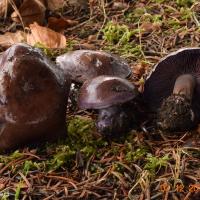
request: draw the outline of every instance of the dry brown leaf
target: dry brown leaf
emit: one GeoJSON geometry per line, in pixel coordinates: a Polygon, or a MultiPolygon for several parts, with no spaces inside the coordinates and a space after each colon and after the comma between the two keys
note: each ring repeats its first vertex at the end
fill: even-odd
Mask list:
{"type": "Polygon", "coordinates": [[[62,18],[49,17],[48,20],[48,27],[56,31],[57,32],[62,32],[67,28],[78,24],[78,21],[68,19],[62,18]]]}
{"type": "Polygon", "coordinates": [[[158,23],[144,22],[143,22],[141,26],[141,30],[142,28],[143,32],[148,33],[155,31],[156,31],[160,30],[160,26],[162,26],[158,23]]]}
{"type": "Polygon", "coordinates": [[[142,76],[143,75],[144,75],[146,71],[146,68],[149,66],[145,63],[138,63],[133,65],[132,66],[132,71],[135,77],[136,76],[139,80],[142,76]]]}
{"type": "Polygon", "coordinates": [[[3,35],[0,35],[0,46],[8,48],[6,47],[9,47],[14,44],[20,42],[25,42],[26,40],[26,35],[25,33],[21,31],[17,31],[16,33],[7,32],[3,35]]]}
{"type": "Polygon", "coordinates": [[[27,26],[33,23],[34,22],[36,22],[40,24],[43,24],[45,19],[45,14],[46,8],[43,0],[24,0],[24,2],[23,2],[18,10],[19,11],[14,11],[11,16],[12,20],[19,23],[21,22],[20,17],[21,15],[21,18],[23,22],[24,26],[27,26]],[[19,15],[20,13],[20,16],[19,15]]]}
{"type": "Polygon", "coordinates": [[[36,23],[30,25],[31,34],[28,34],[27,37],[27,43],[31,45],[35,45],[36,43],[40,43],[44,45],[49,48],[65,48],[66,46],[66,40],[65,36],[48,28],[40,26],[36,23]]]}
{"type": "Polygon", "coordinates": [[[49,0],[47,1],[48,5],[48,9],[52,11],[62,8],[64,5],[64,0],[49,0]]]}

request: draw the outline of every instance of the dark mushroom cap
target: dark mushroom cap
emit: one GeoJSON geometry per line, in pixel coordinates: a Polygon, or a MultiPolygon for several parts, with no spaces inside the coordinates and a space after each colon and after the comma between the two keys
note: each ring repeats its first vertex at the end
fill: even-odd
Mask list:
{"type": "Polygon", "coordinates": [[[5,51],[2,55],[0,62],[0,150],[10,149],[24,144],[42,141],[43,140],[56,138],[64,134],[66,130],[65,124],[66,106],[67,99],[70,83],[65,81],[63,74],[41,51],[37,49],[24,44],[16,44],[5,51]]]}
{"type": "Polygon", "coordinates": [[[65,73],[70,75],[72,80],[75,82],[82,83],[87,80],[93,78],[97,76],[104,75],[119,76],[117,77],[125,78],[131,75],[131,70],[129,66],[124,59],[121,58],[115,55],[101,51],[87,50],[75,50],[77,51],[70,52],[57,57],[56,61],[59,66],[63,69],[65,73]]]}
{"type": "Polygon", "coordinates": [[[81,88],[79,97],[78,102],[79,107],[85,109],[99,109],[108,107],[120,104],[122,104],[131,100],[137,96],[138,92],[135,86],[128,81],[124,79],[118,77],[110,76],[99,76],[97,77],[85,82],[81,88]]]}
{"type": "Polygon", "coordinates": [[[150,111],[155,112],[160,108],[162,101],[172,94],[175,82],[178,77],[183,74],[191,74],[197,78],[197,85],[195,88],[192,101],[192,107],[200,113],[200,100],[199,102],[200,96],[200,48],[184,48],[172,53],[165,57],[159,62],[155,66],[151,73],[147,79],[144,86],[143,98],[148,107],[149,107],[150,111]]]}

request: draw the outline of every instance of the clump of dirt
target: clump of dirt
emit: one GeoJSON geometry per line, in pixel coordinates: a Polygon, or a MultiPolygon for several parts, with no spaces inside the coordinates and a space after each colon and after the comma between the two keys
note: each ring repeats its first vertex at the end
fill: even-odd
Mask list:
{"type": "Polygon", "coordinates": [[[192,127],[193,121],[193,112],[191,109],[191,105],[190,100],[189,100],[183,95],[181,95],[173,94],[163,101],[163,102],[160,109],[159,108],[157,119],[157,123],[158,127],[164,130],[176,131],[177,130],[186,130],[192,127]]]}

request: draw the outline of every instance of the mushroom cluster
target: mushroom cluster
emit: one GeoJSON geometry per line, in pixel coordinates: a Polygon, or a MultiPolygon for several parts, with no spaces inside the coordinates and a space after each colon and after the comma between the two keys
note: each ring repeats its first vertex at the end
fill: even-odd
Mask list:
{"type": "MultiPolygon", "coordinates": [[[[66,110],[71,82],[79,85],[78,95],[78,106],[82,109],[90,109],[97,110],[98,116],[96,123],[97,130],[104,135],[109,137],[119,135],[132,129],[138,120],[138,102],[139,92],[134,84],[125,79],[131,75],[131,70],[128,64],[121,58],[103,51],[79,50],[62,55],[57,57],[56,64],[52,62],[38,49],[25,44],[18,43],[12,46],[3,53],[0,58],[0,150],[4,150],[17,147],[24,144],[60,138],[66,134],[66,110]]],[[[200,48],[186,48],[173,53],[162,59],[156,66],[145,82],[142,98],[148,109],[157,115],[156,119],[157,125],[161,129],[173,131],[180,130],[187,130],[195,126],[200,120],[200,104],[198,99],[200,95],[200,69],[200,48]]]]}
{"type": "Polygon", "coordinates": [[[56,59],[56,63],[63,71],[65,75],[70,77],[72,81],[69,98],[68,108],[74,112],[77,108],[77,102],[80,88],[82,84],[86,81],[101,75],[106,75],[115,76],[123,78],[128,78],[131,74],[131,70],[129,66],[125,60],[117,56],[103,51],[85,50],[77,50],[75,51],[69,52],[59,56],[56,59]]]}
{"type": "MultiPolygon", "coordinates": [[[[126,61],[119,57],[115,55],[105,52],[101,51],[87,50],[78,50],[76,51],[70,52],[57,57],[56,62],[58,66],[63,69],[64,73],[70,76],[73,82],[79,85],[79,86],[83,85],[77,93],[76,89],[76,94],[72,93],[70,95],[78,96],[78,104],[79,108],[86,109],[91,109],[98,110],[98,118],[96,124],[97,130],[102,134],[106,136],[111,136],[118,135],[129,130],[133,127],[135,119],[134,110],[135,103],[132,100],[136,97],[138,93],[136,87],[125,79],[130,76],[132,71],[126,61]]],[[[75,101],[72,103],[75,104],[75,101]]]]}
{"type": "Polygon", "coordinates": [[[157,113],[157,117],[156,121],[158,127],[164,130],[175,131],[182,131],[190,129],[196,125],[200,120],[200,105],[199,101],[200,93],[199,81],[200,75],[200,48],[184,48],[170,54],[164,58],[157,64],[152,72],[147,79],[144,86],[143,98],[146,104],[151,112],[157,113]]]}
{"type": "MultiPolygon", "coordinates": [[[[100,116],[106,116],[105,111],[111,115],[109,125],[114,128],[105,131],[103,127],[99,130],[111,135],[116,129],[116,132],[120,130],[128,130],[130,125],[128,117],[130,110],[122,108],[124,103],[131,100],[136,96],[136,88],[123,78],[130,76],[131,70],[126,62],[122,59],[111,54],[99,51],[80,50],[68,53],[57,57],[57,66],[52,62],[38,49],[25,44],[20,43],[14,45],[8,49],[1,55],[0,60],[1,69],[0,70],[0,117],[1,121],[0,144],[0,150],[5,150],[18,147],[25,144],[56,139],[62,136],[66,135],[66,109],[71,82],[81,84],[87,80],[91,80],[92,84],[96,80],[92,81],[96,77],[100,75],[109,75],[113,77],[100,77],[100,82],[97,81],[100,86],[100,90],[95,91],[96,93],[102,93],[102,103],[105,105],[101,105],[102,110],[100,116]],[[112,115],[119,115],[119,119],[115,120],[112,115]],[[100,91],[106,87],[107,92],[100,91]],[[117,108],[118,103],[122,105],[117,108]],[[107,87],[111,87],[110,92],[107,87]],[[111,82],[107,81],[109,78],[111,82]]],[[[89,102],[91,93],[86,94],[86,88],[85,84],[81,90],[81,94],[85,93],[84,97],[80,97],[82,103],[87,97],[89,102]]],[[[102,127],[100,120],[97,121],[98,127],[102,127]]],[[[94,87],[88,85],[89,88],[94,87]]]]}

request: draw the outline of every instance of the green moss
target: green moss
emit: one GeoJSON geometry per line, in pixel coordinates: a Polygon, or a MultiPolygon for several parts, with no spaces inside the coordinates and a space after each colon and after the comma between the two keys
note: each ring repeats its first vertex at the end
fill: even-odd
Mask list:
{"type": "Polygon", "coordinates": [[[30,171],[38,169],[40,169],[37,165],[37,163],[30,160],[29,160],[25,161],[25,162],[23,166],[23,174],[26,176],[29,172],[30,171]]]}
{"type": "Polygon", "coordinates": [[[155,15],[149,14],[145,14],[140,20],[141,25],[143,22],[150,22],[154,24],[162,24],[163,17],[161,16],[163,15],[157,14],[153,14],[155,15]]]}
{"type": "Polygon", "coordinates": [[[126,140],[125,147],[125,160],[129,162],[136,162],[136,161],[145,157],[149,151],[147,147],[143,146],[136,147],[136,145],[132,143],[133,139],[131,141],[129,138],[129,142],[127,141],[126,140]]]}
{"type": "Polygon", "coordinates": [[[129,43],[126,43],[128,44],[114,46],[112,45],[108,45],[104,47],[104,50],[107,50],[120,55],[125,58],[134,59],[142,58],[143,57],[143,53],[140,45],[137,45],[133,42],[129,43]]]}
{"type": "Polygon", "coordinates": [[[131,38],[134,34],[134,32],[130,30],[129,31],[129,27],[123,24],[124,25],[121,25],[112,21],[111,21],[109,22],[108,22],[104,28],[103,30],[102,28],[103,35],[103,39],[108,42],[112,44],[125,44],[129,42],[131,38]]]}
{"type": "MultiPolygon", "coordinates": [[[[180,21],[178,19],[174,18],[170,18],[164,23],[166,24],[168,28],[173,28],[171,29],[176,30],[180,28],[181,26],[180,21]]],[[[168,33],[168,30],[167,31],[168,33]]]]}
{"type": "Polygon", "coordinates": [[[147,8],[136,8],[133,10],[130,11],[132,12],[125,13],[124,18],[126,22],[131,23],[137,23],[140,18],[147,12],[146,9],[147,8]]]}
{"type": "Polygon", "coordinates": [[[54,153],[53,158],[46,162],[47,168],[50,170],[55,170],[61,167],[61,166],[65,166],[70,167],[72,162],[72,160],[74,160],[76,152],[77,151],[72,150],[69,146],[63,145],[61,145],[57,147],[56,150],[55,155],[54,153]]]}
{"type": "Polygon", "coordinates": [[[33,46],[40,49],[41,49],[43,53],[49,57],[52,57],[50,58],[54,57],[54,55],[53,50],[52,50],[48,48],[43,44],[39,42],[38,42],[33,46]]]}
{"type": "Polygon", "coordinates": [[[66,44],[66,47],[62,49],[55,49],[46,47],[44,44],[40,43],[39,42],[34,45],[34,47],[41,49],[43,53],[52,59],[55,59],[56,57],[69,51],[72,51],[73,50],[73,46],[78,42],[74,40],[68,40],[66,44]]]}
{"type": "Polygon", "coordinates": [[[66,139],[66,140],[61,141],[57,144],[53,144],[49,146],[48,145],[48,149],[55,149],[49,160],[44,163],[45,168],[49,170],[55,170],[60,168],[61,167],[68,167],[68,168],[74,164],[77,152],[79,152],[84,155],[83,156],[83,160],[88,158],[93,154],[97,152],[100,147],[108,146],[106,145],[109,144],[100,137],[97,138],[94,134],[95,125],[93,120],[89,118],[80,116],[75,116],[68,121],[68,135],[66,139]]]}
{"type": "Polygon", "coordinates": [[[21,185],[23,183],[20,182],[17,186],[15,193],[15,197],[14,198],[15,200],[19,200],[20,199],[21,185]]]}
{"type": "Polygon", "coordinates": [[[96,153],[96,150],[94,146],[90,145],[88,146],[86,146],[81,149],[81,152],[85,155],[87,156],[85,157],[88,157],[94,153],[95,151],[96,153]]]}
{"type": "Polygon", "coordinates": [[[181,19],[184,20],[192,19],[193,13],[191,10],[192,9],[187,8],[183,8],[183,6],[180,10],[181,19]]]}
{"type": "Polygon", "coordinates": [[[0,196],[1,200],[9,200],[9,193],[7,192],[2,192],[1,194],[0,192],[0,196]]]}
{"type": "Polygon", "coordinates": [[[144,169],[148,170],[152,175],[155,175],[156,171],[157,170],[158,170],[162,167],[167,167],[169,159],[169,157],[170,156],[166,155],[162,157],[156,157],[151,154],[147,154],[147,158],[146,159],[147,163],[145,164],[144,169]]]}
{"type": "Polygon", "coordinates": [[[93,120],[89,118],[85,117],[77,116],[72,119],[69,120],[68,125],[68,136],[67,140],[69,144],[73,144],[73,145],[82,147],[84,145],[90,143],[93,138],[94,140],[93,134],[92,134],[94,130],[95,125],[93,120]]]}
{"type": "Polygon", "coordinates": [[[13,160],[23,157],[23,153],[20,153],[19,150],[17,150],[15,151],[9,155],[0,155],[0,162],[5,164],[13,160]]]}
{"type": "Polygon", "coordinates": [[[176,0],[176,3],[180,6],[189,7],[194,3],[197,1],[195,0],[176,0]]]}
{"type": "Polygon", "coordinates": [[[76,116],[68,121],[68,136],[66,142],[69,146],[77,150],[78,149],[84,149],[84,151],[86,151],[85,147],[88,146],[92,146],[95,148],[97,148],[99,146],[103,146],[107,145],[107,143],[103,138],[96,135],[95,134],[95,124],[93,119],[86,117],[80,116],[76,116]]]}
{"type": "Polygon", "coordinates": [[[120,150],[121,150],[119,146],[112,146],[111,151],[112,154],[116,156],[119,154],[120,150]]]}
{"type": "Polygon", "coordinates": [[[121,162],[113,162],[112,165],[113,169],[112,167],[113,171],[122,172],[123,173],[125,169],[123,165],[121,164],[119,163],[121,162]]]}

